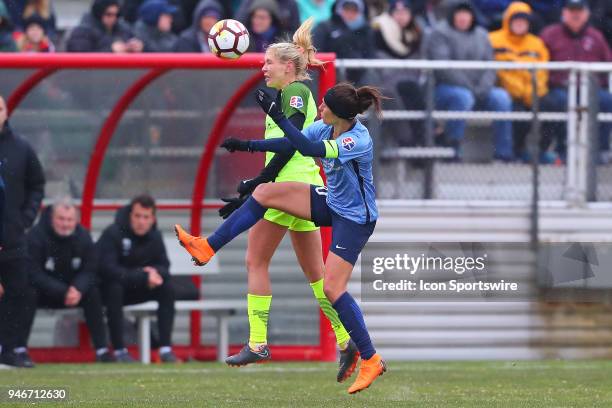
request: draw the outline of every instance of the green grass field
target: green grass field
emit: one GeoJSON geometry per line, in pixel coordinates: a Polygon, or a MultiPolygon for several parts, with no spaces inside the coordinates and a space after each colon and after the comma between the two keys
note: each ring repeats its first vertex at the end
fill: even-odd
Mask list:
{"type": "MultiPolygon", "coordinates": [[[[0,388],[4,392],[10,387],[67,387],[70,400],[60,403],[39,403],[44,406],[123,407],[159,407],[242,406],[246,408],[255,406],[278,407],[373,407],[396,406],[441,407],[486,407],[490,406],[525,407],[612,407],[612,361],[478,362],[390,362],[388,372],[377,380],[370,389],[353,396],[346,394],[347,384],[336,384],[335,379],[335,365],[330,363],[276,363],[238,369],[215,363],[189,363],[171,366],[165,365],[42,365],[30,370],[0,370],[0,388]]],[[[3,396],[0,405],[21,407],[29,405],[22,403],[6,403],[7,399],[3,396]]]]}

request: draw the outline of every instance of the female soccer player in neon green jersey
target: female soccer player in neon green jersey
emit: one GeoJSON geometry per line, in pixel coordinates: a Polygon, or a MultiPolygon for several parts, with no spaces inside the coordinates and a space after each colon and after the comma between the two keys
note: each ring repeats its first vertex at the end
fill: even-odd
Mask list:
{"type": "MultiPolygon", "coordinates": [[[[321,239],[319,229],[313,222],[301,219],[274,209],[269,209],[261,220],[249,230],[246,260],[248,276],[248,313],[250,329],[250,340],[240,352],[225,359],[228,365],[239,366],[269,360],[271,356],[267,343],[267,324],[272,299],[269,272],[271,258],[289,229],[293,247],[301,267],[321,308],[331,322],[340,350],[340,364],[337,380],[341,382],[350,376],[354,370],[358,359],[358,351],[323,292],[323,268],[321,239]]],[[[306,66],[323,64],[315,56],[315,52],[311,39],[312,20],[308,20],[294,33],[293,42],[282,42],[273,44],[268,47],[262,69],[267,86],[278,90],[276,99],[284,114],[298,130],[305,129],[313,123],[317,114],[317,106],[309,89],[302,81],[310,79],[306,66]]],[[[272,181],[299,181],[319,186],[323,185],[319,168],[313,159],[291,149],[287,152],[266,154],[266,165],[259,177],[239,183],[238,192],[243,196],[252,192],[259,184],[272,181]]],[[[265,139],[279,138],[284,136],[283,132],[268,115],[265,124],[265,139]]],[[[221,145],[231,150],[239,147],[241,141],[229,138],[221,145]]],[[[219,212],[225,219],[236,206],[234,201],[219,212]]]]}

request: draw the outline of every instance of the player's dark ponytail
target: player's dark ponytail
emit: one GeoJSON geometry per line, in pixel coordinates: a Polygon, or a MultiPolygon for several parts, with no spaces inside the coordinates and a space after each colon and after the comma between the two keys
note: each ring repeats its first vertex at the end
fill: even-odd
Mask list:
{"type": "Polygon", "coordinates": [[[372,105],[378,118],[382,118],[382,110],[381,106],[382,102],[382,99],[386,99],[378,88],[370,86],[362,86],[364,87],[357,88],[356,92],[361,110],[360,114],[368,110],[372,105]]]}
{"type": "Polygon", "coordinates": [[[383,99],[387,99],[378,88],[370,86],[364,86],[356,89],[352,84],[344,82],[336,85],[328,90],[324,98],[325,103],[336,116],[348,120],[352,120],[359,114],[363,113],[373,106],[378,117],[382,116],[381,104],[383,99]]]}

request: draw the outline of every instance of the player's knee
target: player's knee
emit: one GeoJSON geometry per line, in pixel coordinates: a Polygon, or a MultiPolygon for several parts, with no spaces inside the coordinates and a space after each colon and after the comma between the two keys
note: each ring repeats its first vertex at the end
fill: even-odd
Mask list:
{"type": "Polygon", "coordinates": [[[325,295],[329,301],[333,303],[339,298],[342,293],[342,289],[339,284],[339,283],[333,280],[326,277],[324,281],[324,285],[323,290],[325,295]]]}
{"type": "Polygon", "coordinates": [[[273,196],[273,189],[271,183],[262,183],[257,186],[253,192],[252,196],[260,205],[265,206],[273,196]]]}
{"type": "Polygon", "coordinates": [[[266,271],[269,265],[267,261],[262,259],[255,254],[247,253],[245,259],[245,263],[248,275],[256,275],[258,276],[262,274],[262,271],[266,271]]]}

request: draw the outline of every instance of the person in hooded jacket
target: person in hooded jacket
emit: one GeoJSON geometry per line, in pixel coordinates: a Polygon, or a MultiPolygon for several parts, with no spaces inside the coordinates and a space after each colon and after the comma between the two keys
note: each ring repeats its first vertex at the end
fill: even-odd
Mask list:
{"type": "Polygon", "coordinates": [[[173,15],[177,12],[177,8],[169,4],[167,0],[148,0],[140,6],[138,13],[138,20],[135,24],[134,29],[134,33],[136,37],[144,43],[144,52],[172,52],[176,44],[178,38],[172,31],[173,15]]]}
{"type": "Polygon", "coordinates": [[[160,341],[160,358],[162,362],[176,362],[177,359],[172,350],[171,337],[175,312],[174,304],[175,296],[169,273],[169,262],[162,236],[156,225],[156,207],[154,199],[148,195],[140,195],[131,200],[130,204],[118,210],[114,223],[105,229],[96,244],[100,262],[99,271],[104,300],[107,310],[107,315],[111,340],[117,360],[123,362],[131,362],[135,361],[129,354],[124,344],[123,335],[123,305],[139,303],[156,299],[159,305],[157,313],[160,341]]]}
{"type": "Polygon", "coordinates": [[[14,52],[18,51],[15,43],[13,39],[13,31],[14,27],[11,20],[8,10],[6,6],[2,0],[0,0],[0,52],[14,52]]]}
{"type": "Polygon", "coordinates": [[[270,44],[285,37],[288,33],[283,30],[283,26],[280,21],[280,11],[278,6],[274,0],[254,0],[251,4],[245,25],[250,35],[248,52],[256,52],[263,53],[270,44]]]}
{"type": "Polygon", "coordinates": [[[192,25],[181,33],[174,49],[175,52],[182,52],[207,53],[211,51],[208,43],[208,34],[215,23],[220,20],[223,15],[223,9],[217,0],[201,0],[196,7],[193,14],[193,20],[192,25]]]}
{"type": "MultiPolygon", "coordinates": [[[[300,16],[297,4],[295,0],[272,0],[270,1],[277,10],[277,17],[280,30],[284,32],[292,33],[296,31],[300,25],[300,16]]],[[[235,19],[242,22],[246,25],[252,12],[255,3],[259,2],[259,0],[243,0],[240,6],[234,16],[235,19]]]]}
{"type": "MultiPolygon", "coordinates": [[[[124,0],[122,3],[122,15],[125,21],[133,26],[138,20],[140,18],[139,11],[141,7],[147,0],[124,0]]],[[[183,9],[183,2],[179,0],[168,0],[168,3],[172,6],[176,8],[176,10],[173,14],[172,27],[172,32],[177,34],[188,27],[188,20],[186,20],[185,12],[183,9]]]]}
{"type": "MultiPolygon", "coordinates": [[[[510,62],[548,62],[550,58],[548,50],[542,40],[529,32],[532,18],[532,9],[527,3],[516,1],[509,5],[503,16],[502,28],[490,34],[490,39],[496,60],[510,62]]],[[[531,110],[533,95],[532,74],[527,70],[498,70],[497,74],[499,85],[505,89],[512,98],[515,111],[522,111],[531,110]]],[[[517,121],[513,124],[514,138],[514,154],[528,161],[529,157],[526,151],[525,141],[532,122],[517,121]]],[[[540,99],[548,93],[548,71],[540,69],[537,73],[537,94],[540,99]]],[[[540,161],[544,163],[550,163],[554,161],[553,154],[546,152],[547,142],[543,142],[540,147],[541,151],[540,161]]]]}
{"type": "MultiPolygon", "coordinates": [[[[368,12],[363,0],[339,0],[334,4],[332,18],[316,26],[313,32],[313,42],[319,52],[335,52],[338,59],[375,59],[375,51],[374,36],[367,19],[368,12]]],[[[347,72],[347,80],[359,84],[376,81],[366,75],[368,71],[363,69],[352,69],[347,72]]]]}
{"type": "Polygon", "coordinates": [[[0,95],[0,167],[0,172],[5,184],[5,198],[3,218],[3,244],[0,253],[0,280],[4,293],[0,301],[0,344],[2,348],[0,363],[20,367],[27,367],[32,363],[26,353],[20,353],[18,347],[24,323],[25,296],[28,283],[28,256],[25,232],[34,222],[44,196],[45,177],[39,159],[31,146],[26,140],[14,133],[7,120],[8,113],[4,99],[0,95]]]}
{"type": "Polygon", "coordinates": [[[143,42],[135,38],[129,25],[120,18],[120,4],[119,0],[94,0],[90,12],[84,15],[79,25],[72,30],[68,39],[66,47],[68,52],[99,52],[132,53],[143,52],[143,42]]]}
{"type": "Polygon", "coordinates": [[[89,329],[96,352],[96,362],[113,362],[114,358],[107,347],[107,336],[100,294],[96,284],[97,266],[96,252],[89,232],[78,223],[78,212],[76,206],[68,199],[62,199],[45,209],[38,223],[29,231],[27,236],[30,259],[30,278],[31,286],[27,296],[26,321],[20,347],[25,351],[37,308],[42,307],[56,309],[79,307],[83,309],[86,323],[89,329]]]}
{"type": "MultiPolygon", "coordinates": [[[[512,108],[512,101],[505,89],[495,86],[496,76],[495,70],[463,70],[451,68],[434,71],[436,83],[435,96],[435,104],[438,109],[453,111],[470,111],[475,108],[499,112],[510,112],[512,108]]],[[[459,0],[452,3],[447,19],[438,25],[429,36],[426,47],[426,55],[428,59],[437,60],[493,61],[493,52],[487,32],[477,25],[473,6],[470,1],[459,0]]],[[[505,120],[494,121],[494,159],[511,162],[514,158],[512,132],[512,122],[505,120]]],[[[457,160],[461,159],[461,144],[465,131],[465,120],[448,120],[444,129],[449,143],[455,150],[457,160]]]]}

